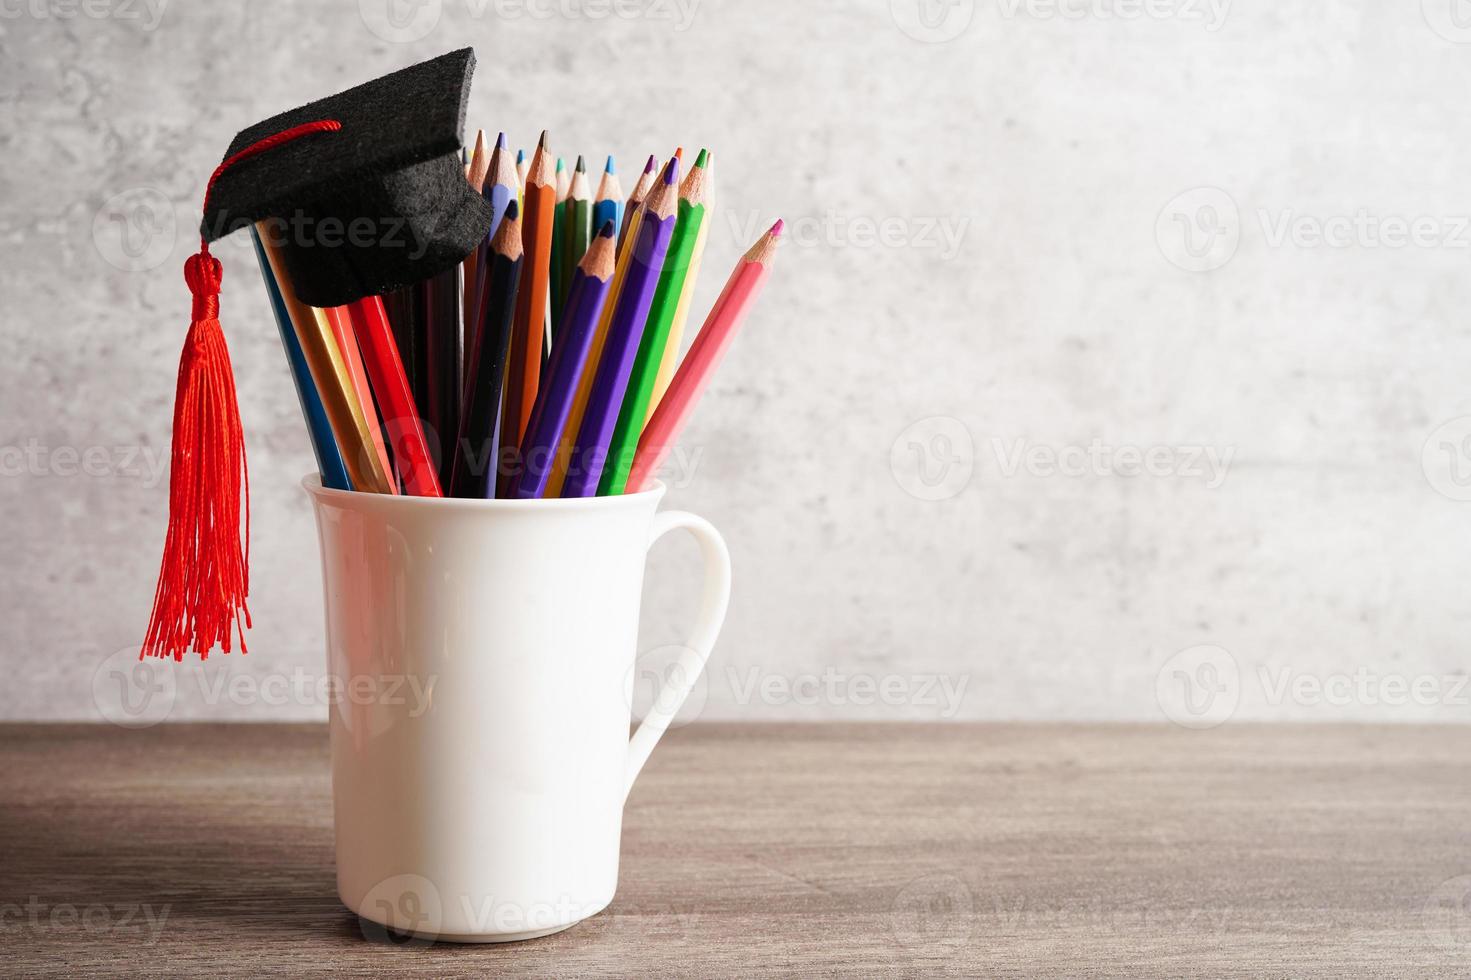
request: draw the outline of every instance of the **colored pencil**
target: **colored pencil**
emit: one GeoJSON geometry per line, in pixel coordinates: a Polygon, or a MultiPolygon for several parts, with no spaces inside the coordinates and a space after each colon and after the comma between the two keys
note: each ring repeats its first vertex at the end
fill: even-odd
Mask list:
{"type": "Polygon", "coordinates": [[[452,473],[449,484],[452,497],[483,498],[493,495],[500,452],[498,433],[499,412],[523,258],[522,228],[517,204],[511,200],[492,241],[483,270],[486,295],[483,303],[484,317],[471,333],[471,356],[462,411],[453,449],[452,473]]]}
{"type": "MultiPolygon", "coordinates": [[[[564,295],[562,290],[565,279],[563,267],[566,229],[565,220],[566,204],[570,190],[570,177],[563,158],[557,157],[555,183],[556,189],[549,270],[548,339],[559,316],[564,295]]],[[[550,340],[544,344],[543,354],[550,350],[550,340]]]]}
{"type": "Polygon", "coordinates": [[[639,492],[651,486],[657,472],[675,443],[765,282],[783,227],[783,222],[778,221],[740,260],[675,375],[666,394],[643,432],[627,483],[628,492],[639,492]]]}
{"type": "MultiPolygon", "coordinates": [[[[573,171],[563,217],[565,247],[563,251],[563,269],[562,284],[564,305],[568,296],[573,278],[590,244],[592,204],[584,159],[579,155],[573,171]]],[[[560,330],[561,317],[553,317],[553,340],[560,330]]]]}
{"type": "Polygon", "coordinates": [[[700,273],[707,240],[713,223],[712,214],[714,206],[713,168],[713,154],[708,154],[705,181],[705,216],[700,226],[674,316],[670,325],[643,424],[646,425],[667,390],[679,361],[680,348],[700,273]]]}
{"type": "Polygon", "coordinates": [[[251,235],[261,274],[279,330],[299,402],[307,427],[323,486],[334,489],[351,490],[352,486],[340,451],[281,290],[271,269],[257,228],[251,227],[251,235]]]}
{"type": "MultiPolygon", "coordinates": [[[[505,134],[501,133],[498,137],[496,146],[492,153],[489,171],[482,192],[492,206],[492,224],[481,252],[487,251],[489,242],[494,238],[505,215],[508,205],[513,202],[519,203],[519,182],[506,143],[505,134]]],[[[477,298],[471,323],[479,324],[484,318],[483,304],[486,294],[484,277],[477,275],[477,298]]],[[[469,354],[468,349],[465,355],[468,361],[469,354]]]]}
{"type": "Polygon", "coordinates": [[[520,446],[537,390],[541,366],[547,303],[552,222],[555,203],[555,190],[553,164],[544,132],[528,173],[522,217],[524,254],[510,352],[502,421],[501,444],[507,446],[520,446]]]}
{"type": "Polygon", "coordinates": [[[526,183],[529,165],[524,149],[517,150],[516,165],[516,169],[520,191],[523,193],[526,183]]]}
{"type": "Polygon", "coordinates": [[[652,302],[647,324],[642,336],[612,437],[598,495],[617,495],[623,493],[640,434],[649,415],[655,380],[670,337],[670,330],[686,284],[696,243],[705,224],[707,153],[702,150],[680,188],[677,224],[652,302]]]}
{"type": "MultiPolygon", "coordinates": [[[[584,371],[578,381],[566,427],[568,433],[574,438],[580,429],[596,372],[596,366],[600,363],[609,325],[630,266],[631,249],[618,248],[614,275],[607,300],[592,339],[587,361],[589,369],[584,371]]],[[[559,497],[566,479],[570,453],[557,455],[553,462],[553,471],[544,496],[559,497]]],[[[624,217],[632,234],[636,235],[642,214],[635,209],[631,214],[625,211],[624,217]]]]}
{"type": "Polygon", "coordinates": [[[587,356],[608,295],[616,259],[615,224],[611,219],[604,223],[573,273],[559,338],[553,348],[545,381],[540,388],[520,451],[517,474],[511,483],[509,496],[525,499],[539,498],[545,495],[553,469],[553,459],[571,449],[563,443],[567,422],[578,379],[587,367],[587,356]]]}
{"type": "Polygon", "coordinates": [[[344,354],[326,312],[298,301],[284,266],[279,243],[268,229],[262,236],[262,246],[277,282],[330,422],[353,488],[359,492],[396,493],[370,394],[366,406],[362,403],[344,354]]]}
{"type": "Polygon", "coordinates": [[[452,268],[433,277],[419,289],[417,372],[411,383],[422,431],[435,464],[440,486],[445,485],[453,457],[450,442],[456,433],[460,414],[461,384],[463,365],[461,313],[462,297],[458,271],[452,268]]]}
{"type": "Polygon", "coordinates": [[[632,224],[659,171],[659,164],[656,156],[650,155],[644,169],[633,189],[624,208],[619,240],[619,253],[622,254],[631,233],[632,224]]]}
{"type": "Polygon", "coordinates": [[[398,350],[416,402],[422,408],[427,399],[428,379],[422,365],[423,336],[421,284],[417,283],[384,295],[383,299],[398,350]]]}
{"type": "MultiPolygon", "coordinates": [[[[477,249],[468,254],[462,264],[462,319],[467,325],[472,321],[475,314],[474,303],[477,296],[477,265],[480,259],[482,250],[477,249]]],[[[478,192],[482,192],[489,171],[491,154],[486,144],[484,131],[478,129],[467,175],[467,182],[478,192]]]]}
{"type": "Polygon", "coordinates": [[[397,494],[402,492],[395,473],[377,405],[350,318],[345,307],[312,308],[313,315],[329,329],[340,352],[358,402],[361,406],[367,424],[373,451],[392,489],[386,492],[397,494]]]}
{"type": "Polygon", "coordinates": [[[620,226],[623,208],[623,195],[621,186],[617,177],[614,157],[610,155],[607,159],[604,170],[593,202],[591,218],[589,225],[600,229],[610,219],[616,228],[620,226]]]}
{"type": "Polygon", "coordinates": [[[406,493],[418,496],[438,497],[442,495],[435,464],[428,447],[413,398],[391,331],[381,297],[369,296],[348,304],[345,309],[381,410],[386,431],[392,439],[397,472],[406,493]]]}
{"type": "Polygon", "coordinates": [[[482,194],[492,205],[492,230],[487,238],[493,237],[510,201],[516,198],[519,186],[519,179],[509,154],[504,132],[498,135],[495,146],[491,153],[487,174],[482,186],[482,194]]]}
{"type": "Polygon", "coordinates": [[[637,352],[677,220],[679,158],[671,158],[643,206],[638,229],[627,247],[631,255],[628,271],[609,324],[562,491],[562,497],[587,497],[597,493],[607,454],[637,352]]]}

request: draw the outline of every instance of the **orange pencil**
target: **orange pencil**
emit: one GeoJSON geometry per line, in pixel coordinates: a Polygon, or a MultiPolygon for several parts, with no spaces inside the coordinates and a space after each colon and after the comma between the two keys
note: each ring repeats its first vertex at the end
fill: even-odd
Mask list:
{"type": "Polygon", "coordinates": [[[383,434],[377,418],[373,396],[354,331],[345,306],[325,309],[312,308],[314,315],[325,320],[328,324],[342,356],[351,384],[364,413],[377,468],[386,474],[387,485],[386,492],[394,494],[399,493],[383,434]]]}
{"type": "Polygon", "coordinates": [[[549,276],[556,189],[553,159],[547,145],[547,134],[543,132],[527,174],[522,211],[524,259],[513,325],[501,430],[501,446],[521,445],[538,390],[549,292],[549,276]]]}
{"type": "Polygon", "coordinates": [[[660,466],[672,448],[765,282],[783,227],[783,221],[778,221],[740,260],[675,375],[665,395],[642,433],[626,486],[626,493],[637,493],[650,487],[660,466]]]}

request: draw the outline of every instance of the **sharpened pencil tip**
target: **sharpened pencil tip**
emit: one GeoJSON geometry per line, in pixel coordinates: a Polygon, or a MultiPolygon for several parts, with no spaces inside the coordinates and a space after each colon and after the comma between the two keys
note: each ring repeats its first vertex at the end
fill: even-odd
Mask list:
{"type": "Polygon", "coordinates": [[[605,172],[609,174],[616,174],[615,161],[614,156],[608,155],[605,167],[605,172]]]}
{"type": "Polygon", "coordinates": [[[578,173],[586,173],[586,168],[585,161],[583,156],[579,155],[577,158],[574,169],[578,173]]]}
{"type": "Polygon", "coordinates": [[[505,210],[503,220],[518,220],[520,208],[517,200],[513,196],[508,202],[505,210]]]}
{"type": "Polygon", "coordinates": [[[548,146],[548,131],[543,129],[539,140],[538,147],[545,150],[548,146]]]}
{"type": "Polygon", "coordinates": [[[507,149],[508,147],[506,135],[504,132],[499,132],[496,142],[496,148],[501,149],[507,149]]]}
{"type": "Polygon", "coordinates": [[[708,153],[706,149],[702,148],[697,156],[695,164],[696,167],[705,167],[708,159],[708,153]]]}
{"type": "Polygon", "coordinates": [[[657,166],[657,160],[656,156],[651,154],[647,162],[643,172],[647,174],[653,172],[657,166]]]}
{"type": "Polygon", "coordinates": [[[603,238],[612,238],[616,230],[615,223],[612,219],[608,219],[600,229],[596,237],[603,238]]]}
{"type": "Polygon", "coordinates": [[[774,237],[780,237],[784,229],[784,219],[778,219],[774,224],[770,230],[770,234],[774,237]]]}
{"type": "Polygon", "coordinates": [[[524,149],[519,149],[517,155],[516,161],[518,165],[525,160],[525,153],[524,149]]]}
{"type": "Polygon", "coordinates": [[[676,149],[674,156],[682,161],[683,147],[676,147],[676,149]]]}
{"type": "Polygon", "coordinates": [[[677,183],[679,169],[680,157],[674,156],[667,164],[662,175],[662,182],[666,185],[671,185],[677,183]]]}
{"type": "Polygon", "coordinates": [[[564,158],[558,157],[556,161],[556,173],[561,173],[566,170],[564,158]]]}

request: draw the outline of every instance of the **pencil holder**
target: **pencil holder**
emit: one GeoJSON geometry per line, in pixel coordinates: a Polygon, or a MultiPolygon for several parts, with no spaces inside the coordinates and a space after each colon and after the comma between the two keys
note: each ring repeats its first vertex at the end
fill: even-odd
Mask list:
{"type": "Polygon", "coordinates": [[[326,490],[315,475],[302,481],[315,506],[323,566],[329,671],[341,695],[331,699],[330,721],[337,883],[342,901],[368,923],[429,939],[483,943],[529,939],[564,929],[608,906],[616,888],[623,803],[633,782],[705,664],[727,609],[731,570],[725,542],[706,520],[684,512],[656,512],[665,488],[621,496],[539,500],[436,499],[326,490]],[[679,670],[630,740],[631,702],[640,602],[647,550],[676,528],[691,532],[704,554],[705,580],[701,607],[679,670]]]}

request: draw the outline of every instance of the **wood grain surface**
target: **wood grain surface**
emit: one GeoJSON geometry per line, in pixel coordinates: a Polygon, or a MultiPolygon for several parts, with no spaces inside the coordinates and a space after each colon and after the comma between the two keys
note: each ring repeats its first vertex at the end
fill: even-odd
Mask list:
{"type": "Polygon", "coordinates": [[[628,801],[619,892],[610,909],[562,934],[504,946],[400,945],[365,935],[334,894],[328,762],[325,727],[168,725],[137,732],[105,727],[0,725],[0,973],[19,976],[200,975],[832,976],[1471,976],[1471,727],[1228,727],[1203,733],[1149,726],[696,725],[669,733],[628,801]]]}

